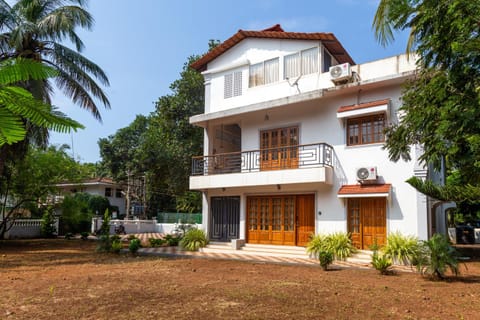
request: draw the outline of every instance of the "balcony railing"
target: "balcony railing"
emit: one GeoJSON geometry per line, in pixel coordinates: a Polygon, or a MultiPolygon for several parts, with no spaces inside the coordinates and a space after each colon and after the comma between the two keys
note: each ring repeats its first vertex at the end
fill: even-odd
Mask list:
{"type": "Polygon", "coordinates": [[[327,166],[331,167],[335,167],[335,157],[333,147],[325,143],[319,143],[315,144],[310,144],[257,150],[227,153],[213,155],[193,157],[192,162],[192,176],[205,175],[251,172],[302,168],[327,166]]]}

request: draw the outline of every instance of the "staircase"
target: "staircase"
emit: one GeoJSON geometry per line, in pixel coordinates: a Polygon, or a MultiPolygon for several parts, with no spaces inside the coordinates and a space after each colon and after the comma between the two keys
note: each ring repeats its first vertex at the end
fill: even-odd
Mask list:
{"type": "Polygon", "coordinates": [[[250,244],[246,244],[238,250],[233,250],[231,243],[227,242],[209,242],[211,243],[204,248],[201,248],[200,251],[206,253],[219,253],[242,254],[268,256],[287,257],[298,258],[302,258],[309,259],[304,247],[288,246],[272,245],[250,244]]]}
{"type": "Polygon", "coordinates": [[[371,267],[371,263],[373,252],[368,250],[356,250],[358,251],[351,256],[347,258],[345,262],[349,264],[353,264],[360,267],[371,267]]]}

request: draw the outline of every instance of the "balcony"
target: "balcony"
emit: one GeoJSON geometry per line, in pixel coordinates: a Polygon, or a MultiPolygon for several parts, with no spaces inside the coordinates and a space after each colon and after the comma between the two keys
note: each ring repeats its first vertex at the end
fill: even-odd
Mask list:
{"type": "Polygon", "coordinates": [[[333,167],[335,167],[336,158],[332,146],[324,143],[311,144],[263,149],[194,157],[192,161],[192,175],[190,179],[190,188],[196,190],[215,188],[263,186],[274,185],[286,185],[308,183],[322,183],[331,184],[333,167]]]}

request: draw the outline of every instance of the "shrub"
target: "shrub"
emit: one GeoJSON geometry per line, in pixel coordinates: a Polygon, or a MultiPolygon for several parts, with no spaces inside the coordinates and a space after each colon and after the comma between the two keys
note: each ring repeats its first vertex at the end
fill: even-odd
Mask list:
{"type": "Polygon", "coordinates": [[[138,239],[135,235],[131,234],[127,237],[128,241],[130,241],[136,239],[138,239]]]}
{"type": "Polygon", "coordinates": [[[110,238],[113,244],[114,241],[121,241],[121,237],[118,235],[112,235],[110,238]]]}
{"type": "Polygon", "coordinates": [[[110,252],[112,243],[109,232],[110,230],[110,217],[108,209],[106,209],[104,214],[104,218],[100,229],[100,234],[99,243],[97,246],[96,251],[99,252],[110,252]]]}
{"type": "Polygon", "coordinates": [[[65,234],[65,239],[68,240],[72,239],[74,237],[73,233],[69,232],[65,234]]]}
{"type": "Polygon", "coordinates": [[[334,255],[331,252],[327,251],[320,251],[318,254],[319,261],[321,266],[323,270],[327,270],[329,265],[333,262],[334,255]]]}
{"type": "Polygon", "coordinates": [[[148,239],[151,247],[158,247],[163,245],[166,241],[167,240],[155,238],[150,238],[148,239]]]}
{"type": "Polygon", "coordinates": [[[165,240],[169,246],[178,246],[179,243],[181,239],[180,237],[174,236],[170,234],[168,234],[165,236],[165,240]]]}
{"type": "Polygon", "coordinates": [[[386,275],[391,273],[390,269],[392,265],[392,260],[385,254],[379,254],[378,251],[374,251],[372,256],[372,260],[371,262],[373,267],[383,275],[386,275]]]}
{"type": "Polygon", "coordinates": [[[395,232],[388,235],[387,240],[387,244],[382,250],[385,255],[391,259],[396,263],[407,265],[412,265],[415,261],[418,254],[420,244],[417,238],[413,236],[405,236],[398,232],[395,232]]]}
{"type": "Polygon", "coordinates": [[[208,241],[205,233],[203,230],[194,228],[187,231],[182,239],[181,239],[179,243],[181,247],[189,251],[196,251],[200,248],[201,248],[205,247],[208,243],[208,241]]]}
{"type": "Polygon", "coordinates": [[[316,234],[318,235],[311,236],[310,240],[307,245],[306,250],[310,255],[318,259],[319,257],[320,252],[322,252],[326,251],[326,236],[321,234],[316,234]]]}
{"type": "Polygon", "coordinates": [[[458,262],[457,257],[458,255],[456,251],[450,244],[448,240],[444,235],[438,234],[434,234],[430,240],[422,241],[419,250],[417,257],[417,270],[423,275],[428,275],[435,279],[443,279],[448,268],[455,275],[459,274],[458,262]]]}
{"type": "Polygon", "coordinates": [[[307,253],[312,254],[315,258],[319,258],[320,252],[330,252],[335,260],[344,260],[348,257],[352,255],[356,250],[351,241],[350,236],[348,233],[337,232],[332,234],[326,235],[318,234],[312,237],[310,241],[307,245],[307,253]]]}
{"type": "Polygon", "coordinates": [[[122,244],[120,240],[114,240],[113,242],[112,240],[111,251],[111,252],[115,253],[119,253],[122,248],[122,244]]]}
{"type": "Polygon", "coordinates": [[[81,232],[80,235],[82,240],[87,240],[89,235],[89,233],[84,231],[85,232],[81,232]]]}
{"type": "Polygon", "coordinates": [[[338,232],[326,236],[326,251],[332,252],[334,256],[334,259],[339,260],[344,260],[348,257],[352,255],[356,250],[351,241],[350,235],[347,233],[338,232]]]}
{"type": "Polygon", "coordinates": [[[47,208],[44,213],[42,217],[41,226],[41,235],[46,238],[54,238],[57,231],[55,225],[55,219],[53,213],[53,209],[51,208],[47,208]]]}
{"type": "Polygon", "coordinates": [[[132,254],[136,254],[139,248],[141,248],[141,243],[140,239],[136,238],[131,240],[130,241],[129,246],[129,250],[132,254]]]}

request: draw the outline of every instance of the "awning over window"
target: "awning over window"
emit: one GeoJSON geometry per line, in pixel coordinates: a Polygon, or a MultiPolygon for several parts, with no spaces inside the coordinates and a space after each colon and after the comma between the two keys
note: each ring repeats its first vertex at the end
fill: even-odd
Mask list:
{"type": "Polygon", "coordinates": [[[387,113],[388,111],[390,99],[384,99],[384,100],[380,100],[364,103],[346,106],[341,106],[337,111],[337,118],[341,119],[342,118],[352,117],[361,115],[365,115],[379,113],[383,112],[387,113]]]}
{"type": "Polygon", "coordinates": [[[358,184],[354,185],[344,185],[339,189],[338,194],[338,198],[347,198],[370,197],[389,197],[391,190],[391,184],[358,184]]]}

